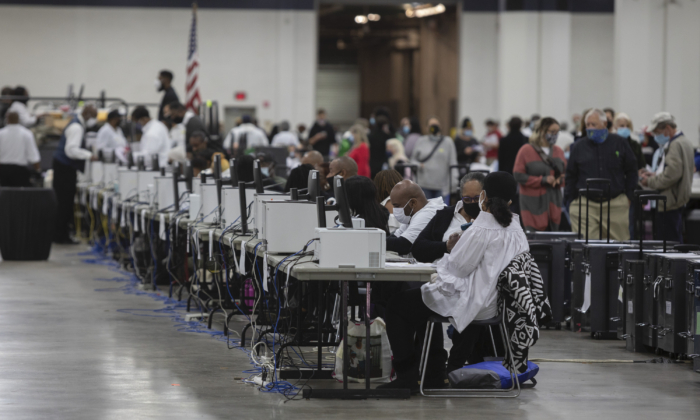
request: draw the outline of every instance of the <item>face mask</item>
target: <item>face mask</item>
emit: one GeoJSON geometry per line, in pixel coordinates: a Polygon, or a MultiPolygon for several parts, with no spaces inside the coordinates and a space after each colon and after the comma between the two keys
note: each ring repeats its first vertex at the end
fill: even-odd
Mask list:
{"type": "Polygon", "coordinates": [[[608,134],[608,129],[606,128],[602,128],[604,129],[587,129],[586,132],[588,138],[594,142],[598,144],[600,144],[604,142],[607,138],[608,134]]]}
{"type": "Polygon", "coordinates": [[[371,117],[369,120],[370,125],[375,125],[376,121],[374,117],[371,117]]]}
{"type": "Polygon", "coordinates": [[[570,157],[570,151],[567,151],[563,154],[565,155],[565,159],[568,161],[570,157]]]}
{"type": "Polygon", "coordinates": [[[179,124],[183,122],[184,118],[185,117],[179,116],[177,117],[172,117],[172,121],[177,124],[179,124]]]}
{"type": "Polygon", "coordinates": [[[472,130],[466,129],[467,130],[463,130],[465,131],[463,132],[465,136],[470,137],[472,136],[473,132],[472,130]]]}
{"type": "Polygon", "coordinates": [[[629,138],[631,133],[630,129],[626,127],[622,127],[617,129],[617,134],[620,136],[624,138],[629,138]]]}
{"type": "Polygon", "coordinates": [[[409,134],[410,132],[410,127],[408,126],[404,126],[403,125],[402,130],[404,134],[409,134]]]}
{"type": "Polygon", "coordinates": [[[670,141],[670,137],[663,134],[655,134],[654,136],[654,140],[660,145],[658,146],[663,146],[670,141]]]}
{"type": "Polygon", "coordinates": [[[529,127],[532,130],[536,129],[535,128],[536,122],[532,121],[534,122],[530,122],[529,127]]]}
{"type": "Polygon", "coordinates": [[[481,211],[486,211],[482,206],[485,200],[483,197],[483,191],[481,195],[480,193],[479,203],[479,207],[481,211]]]}
{"type": "Polygon", "coordinates": [[[162,83],[159,79],[156,79],[155,81],[155,85],[157,92],[164,90],[162,83]]]}
{"type": "Polygon", "coordinates": [[[405,213],[405,209],[407,205],[410,203],[410,199],[403,208],[400,208],[394,207],[393,212],[394,217],[396,218],[399,223],[404,224],[409,224],[413,213],[413,209],[412,208],[411,213],[408,217],[405,213]]]}
{"type": "Polygon", "coordinates": [[[267,167],[263,167],[261,168],[261,172],[265,177],[269,177],[269,168],[267,167]]]}
{"type": "Polygon", "coordinates": [[[349,134],[347,138],[350,143],[354,143],[354,136],[351,134],[349,134]]]}
{"type": "Polygon", "coordinates": [[[86,122],[86,127],[90,128],[94,127],[97,123],[97,122],[96,118],[89,118],[86,122]]]}
{"type": "Polygon", "coordinates": [[[558,133],[554,133],[554,134],[547,133],[546,135],[545,133],[545,138],[550,145],[554,145],[556,142],[558,138],[558,133]]]}
{"type": "Polygon", "coordinates": [[[466,214],[472,218],[473,219],[474,219],[478,216],[480,212],[479,203],[474,203],[464,204],[463,202],[463,208],[466,214]]]}
{"type": "Polygon", "coordinates": [[[435,135],[439,134],[440,132],[440,127],[434,124],[430,126],[429,130],[430,134],[435,135]]]}

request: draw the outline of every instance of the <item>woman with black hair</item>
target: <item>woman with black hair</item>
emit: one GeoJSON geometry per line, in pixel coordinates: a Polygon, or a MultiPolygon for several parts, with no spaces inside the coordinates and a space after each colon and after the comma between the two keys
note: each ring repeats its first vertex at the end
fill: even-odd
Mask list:
{"type": "Polygon", "coordinates": [[[457,153],[457,162],[460,164],[470,164],[473,162],[478,161],[479,156],[483,149],[478,141],[473,134],[473,125],[469,117],[465,117],[462,122],[460,131],[456,135],[454,140],[457,153]]]}
{"type": "MultiPolygon", "coordinates": [[[[415,391],[418,387],[418,359],[413,343],[416,330],[425,326],[428,318],[435,315],[449,318],[451,323],[459,334],[459,340],[473,340],[467,328],[473,320],[483,320],[492,318],[498,315],[497,281],[500,274],[516,256],[529,251],[529,244],[520,224],[519,217],[511,212],[509,206],[516,193],[517,185],[512,175],[504,172],[493,172],[484,179],[484,187],[479,200],[481,211],[471,226],[463,233],[450,253],[445,255],[437,265],[437,278],[419,288],[397,293],[389,302],[386,315],[387,332],[393,355],[393,366],[397,374],[396,380],[379,388],[406,388],[415,391]]],[[[424,388],[439,388],[448,385],[445,366],[446,354],[444,349],[442,328],[434,328],[424,388]]]]}
{"type": "Polygon", "coordinates": [[[345,182],[345,187],[349,206],[352,213],[356,216],[365,220],[365,227],[370,228],[378,228],[384,230],[389,235],[388,221],[389,213],[387,209],[379,204],[376,200],[377,190],[372,180],[366,177],[358,176],[349,177],[345,182]]]}

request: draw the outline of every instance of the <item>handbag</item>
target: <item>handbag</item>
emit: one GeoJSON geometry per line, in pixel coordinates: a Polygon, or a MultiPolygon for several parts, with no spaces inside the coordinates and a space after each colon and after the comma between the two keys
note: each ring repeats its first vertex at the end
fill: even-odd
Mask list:
{"type": "Polygon", "coordinates": [[[446,137],[444,135],[437,143],[426,158],[422,159],[416,157],[416,160],[420,163],[424,163],[428,161],[434,154],[446,137]]]}

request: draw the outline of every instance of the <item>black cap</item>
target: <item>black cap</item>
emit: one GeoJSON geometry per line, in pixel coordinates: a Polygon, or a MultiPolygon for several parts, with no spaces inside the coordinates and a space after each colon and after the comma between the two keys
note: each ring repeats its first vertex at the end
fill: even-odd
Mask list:
{"type": "Polygon", "coordinates": [[[513,176],[506,172],[501,171],[497,172],[493,172],[487,175],[484,180],[484,186],[483,188],[488,198],[501,198],[507,202],[514,199],[517,191],[517,185],[513,176]]]}
{"type": "Polygon", "coordinates": [[[261,163],[274,163],[274,161],[270,155],[266,153],[258,153],[256,156],[256,157],[260,162],[261,163]]]}

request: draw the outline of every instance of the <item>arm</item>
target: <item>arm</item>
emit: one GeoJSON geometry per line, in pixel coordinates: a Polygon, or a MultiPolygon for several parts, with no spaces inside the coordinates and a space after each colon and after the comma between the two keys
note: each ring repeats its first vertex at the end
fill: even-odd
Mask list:
{"type": "Polygon", "coordinates": [[[74,123],[67,127],[65,132],[66,138],[65,148],[64,150],[67,156],[72,159],[79,160],[87,160],[91,158],[92,154],[89,150],[83,149],[81,147],[84,131],[83,126],[77,123],[74,123]]]}
{"type": "Polygon", "coordinates": [[[660,174],[648,178],[648,186],[653,189],[657,189],[661,191],[669,188],[673,185],[676,184],[683,174],[683,163],[681,147],[679,143],[673,142],[669,145],[669,151],[665,158],[665,162],[664,171],[660,174]]]}
{"type": "Polygon", "coordinates": [[[30,127],[36,124],[37,120],[36,116],[30,113],[25,104],[22,106],[17,108],[16,111],[18,111],[20,121],[21,125],[26,127],[30,127]]]}
{"type": "Polygon", "coordinates": [[[625,141],[622,146],[624,156],[623,165],[623,170],[625,174],[625,192],[630,202],[634,201],[634,191],[637,187],[638,181],[637,162],[633,152],[629,144],[625,141]]]}
{"type": "Polygon", "coordinates": [[[566,167],[565,184],[564,201],[563,205],[566,206],[577,197],[576,191],[576,187],[578,179],[578,169],[576,163],[574,159],[576,148],[576,143],[572,144],[570,149],[571,157],[568,162],[566,167]]]}
{"type": "Polygon", "coordinates": [[[436,224],[437,217],[434,217],[422,231],[414,242],[411,250],[413,257],[420,262],[429,263],[443,256],[447,251],[446,244],[445,242],[433,240],[432,232],[436,224]]]}
{"type": "Polygon", "coordinates": [[[447,270],[454,276],[463,278],[469,276],[478,266],[482,260],[489,242],[487,230],[472,227],[464,232],[452,251],[447,257],[447,270]]]}
{"type": "Polygon", "coordinates": [[[513,170],[513,174],[516,181],[521,185],[532,188],[537,188],[543,185],[547,185],[546,181],[546,177],[540,176],[531,176],[527,174],[526,160],[525,153],[526,148],[531,149],[526,146],[520,148],[517,154],[513,170]]]}
{"type": "MultiPolygon", "coordinates": [[[[457,153],[455,145],[453,141],[449,137],[443,142],[446,142],[450,151],[449,161],[449,165],[452,166],[457,165],[457,153]]],[[[449,172],[450,170],[449,176],[453,178],[452,185],[459,185],[459,171],[453,171],[448,168],[449,172]]],[[[452,191],[449,191],[447,193],[451,195],[452,191]]]]}
{"type": "Polygon", "coordinates": [[[25,137],[25,144],[26,142],[25,151],[25,157],[27,161],[32,164],[37,171],[40,170],[40,156],[33,133],[27,129],[27,134],[25,137]]]}
{"type": "Polygon", "coordinates": [[[391,236],[386,239],[386,250],[395,252],[401,255],[406,255],[411,252],[411,249],[413,245],[409,240],[403,237],[395,237],[391,236]]]}
{"type": "Polygon", "coordinates": [[[223,142],[223,146],[226,150],[230,150],[232,143],[234,134],[233,133],[233,129],[231,129],[225,138],[223,142]]]}

